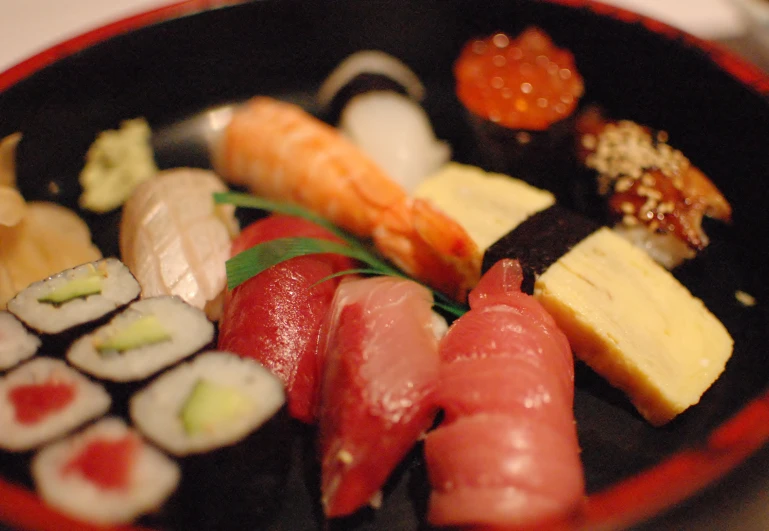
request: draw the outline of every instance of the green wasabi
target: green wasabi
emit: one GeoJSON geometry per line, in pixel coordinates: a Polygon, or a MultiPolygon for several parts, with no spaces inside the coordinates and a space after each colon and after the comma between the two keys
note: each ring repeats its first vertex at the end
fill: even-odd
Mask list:
{"type": "Polygon", "coordinates": [[[244,415],[252,408],[252,404],[248,397],[237,388],[219,384],[205,380],[199,380],[194,387],[182,408],[180,417],[185,431],[189,436],[213,431],[219,426],[244,415]]]}

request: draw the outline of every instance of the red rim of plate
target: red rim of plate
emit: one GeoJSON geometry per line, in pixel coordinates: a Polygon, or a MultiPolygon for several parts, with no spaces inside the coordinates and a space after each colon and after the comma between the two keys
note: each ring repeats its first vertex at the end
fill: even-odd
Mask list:
{"type": "MultiPolygon", "coordinates": [[[[716,429],[700,445],[677,453],[653,467],[590,496],[578,517],[549,526],[548,529],[569,530],[607,530],[625,527],[653,516],[698,492],[733,469],[769,441],[769,390],[749,403],[734,416],[716,429]]],[[[0,92],[59,60],[115,36],[146,26],[218,7],[242,3],[242,0],[186,0],[113,22],[65,41],[35,55],[0,74],[0,92]]],[[[718,44],[700,39],[664,23],[630,11],[591,0],[548,0],[552,3],[584,9],[631,24],[640,24],[648,30],[670,40],[702,50],[712,61],[741,82],[764,96],[769,96],[769,76],[757,67],[718,44]]],[[[46,506],[33,493],[0,479],[0,521],[25,529],[66,531],[106,529],[71,519],[46,506]]],[[[113,530],[142,531],[137,527],[112,527],[113,530]]]]}

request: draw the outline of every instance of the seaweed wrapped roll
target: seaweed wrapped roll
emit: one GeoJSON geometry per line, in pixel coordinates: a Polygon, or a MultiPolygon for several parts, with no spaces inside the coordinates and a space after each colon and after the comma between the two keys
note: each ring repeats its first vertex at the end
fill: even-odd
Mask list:
{"type": "Polygon", "coordinates": [[[206,352],[160,376],[130,400],[130,417],[140,431],[162,449],[178,457],[184,476],[188,478],[205,478],[205,482],[183,481],[175,500],[184,510],[172,511],[175,521],[169,523],[171,528],[188,529],[259,529],[259,520],[270,517],[279,502],[288,471],[290,458],[289,427],[283,386],[280,380],[256,361],[225,352],[206,352]]]}
{"type": "Polygon", "coordinates": [[[73,327],[97,320],[135,300],[140,294],[141,289],[138,283],[125,265],[115,258],[107,258],[72,268],[30,285],[15,296],[7,305],[9,311],[33,329],[45,334],[57,334],[73,327]]]}
{"type": "Polygon", "coordinates": [[[144,442],[140,436],[117,418],[106,418],[80,433],[45,448],[37,454],[32,463],[32,472],[38,491],[45,502],[59,510],[76,518],[96,524],[113,524],[129,522],[141,515],[158,509],[176,488],[180,478],[178,466],[160,452],[144,442]]]}
{"type": "Polygon", "coordinates": [[[16,368],[0,380],[0,448],[15,452],[23,452],[62,436],[86,422],[102,415],[110,408],[111,398],[101,386],[91,381],[59,360],[41,356],[16,368]]]}
{"type": "Polygon", "coordinates": [[[173,296],[150,297],[135,302],[109,322],[74,342],[67,353],[67,358],[70,363],[87,373],[102,379],[117,382],[127,382],[145,379],[159,371],[178,362],[199,350],[213,340],[214,326],[206,317],[203,311],[192,306],[173,296]]]}
{"type": "Polygon", "coordinates": [[[30,333],[16,317],[6,311],[0,311],[0,371],[6,370],[31,357],[36,353],[41,344],[40,338],[30,333]]]}

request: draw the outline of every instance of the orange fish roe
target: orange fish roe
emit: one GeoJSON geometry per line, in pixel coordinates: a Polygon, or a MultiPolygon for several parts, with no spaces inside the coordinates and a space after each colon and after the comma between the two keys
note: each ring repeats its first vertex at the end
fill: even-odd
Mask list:
{"type": "Polygon", "coordinates": [[[512,129],[543,130],[551,124],[567,117],[573,112],[584,91],[583,81],[575,67],[573,55],[569,51],[557,48],[546,33],[536,27],[530,27],[514,40],[504,33],[497,33],[483,40],[474,40],[467,43],[455,64],[454,71],[457,83],[457,93],[461,102],[473,113],[498,124],[512,129]]]}

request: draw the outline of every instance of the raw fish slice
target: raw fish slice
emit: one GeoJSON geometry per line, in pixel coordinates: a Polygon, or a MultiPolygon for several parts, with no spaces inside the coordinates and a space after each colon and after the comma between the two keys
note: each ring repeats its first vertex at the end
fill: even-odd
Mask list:
{"type": "Polygon", "coordinates": [[[347,515],[361,508],[377,493],[393,470],[432,422],[435,412],[431,398],[438,376],[437,340],[432,330],[432,296],[427,289],[409,280],[382,277],[344,282],[338,288],[328,326],[320,415],[320,448],[322,460],[322,500],[325,512],[330,517],[347,515]]]}
{"type": "Polygon", "coordinates": [[[532,356],[515,360],[505,357],[489,358],[480,363],[472,359],[455,361],[442,367],[440,373],[441,385],[435,394],[435,401],[441,405],[444,411],[444,423],[449,423],[458,418],[479,413],[487,413],[526,414],[537,418],[538,422],[549,423],[554,419],[542,405],[556,403],[571,407],[573,399],[573,392],[563,388],[563,377],[552,370],[550,375],[543,372],[542,360],[532,356]],[[500,386],[499,381],[514,382],[514,385],[500,386]]]}
{"type": "Polygon", "coordinates": [[[142,286],[142,296],[176,295],[195,307],[205,310],[210,319],[217,320],[221,314],[222,298],[226,282],[225,262],[229,256],[231,238],[237,234],[238,228],[234,215],[234,207],[227,205],[214,205],[212,193],[224,192],[228,189],[213,172],[188,167],[165,171],[139,186],[123,208],[120,230],[120,256],[142,286]]]}
{"type": "Polygon", "coordinates": [[[434,490],[430,499],[428,519],[432,524],[456,526],[532,526],[565,517],[575,510],[584,495],[584,482],[572,409],[573,395],[573,363],[568,343],[553,321],[533,298],[520,292],[522,273],[519,263],[503,259],[489,270],[469,296],[471,310],[456,321],[440,344],[441,369],[439,386],[434,401],[447,412],[444,423],[425,438],[425,452],[429,477],[434,490]]]}
{"type": "Polygon", "coordinates": [[[544,523],[568,509],[573,509],[581,497],[584,488],[582,471],[576,446],[576,435],[521,415],[491,414],[478,414],[460,419],[448,426],[437,429],[426,438],[425,449],[431,482],[435,488],[430,500],[429,522],[438,525],[457,525],[478,524],[503,527],[525,527],[544,523]]]}
{"type": "MultiPolygon", "coordinates": [[[[286,387],[289,413],[294,417],[308,423],[314,421],[319,392],[317,351],[319,330],[333,299],[338,279],[317,283],[334,273],[355,267],[354,262],[346,257],[329,254],[297,257],[272,267],[247,281],[228,294],[220,324],[218,348],[257,360],[279,377],[286,387]]],[[[233,243],[233,254],[267,241],[283,237],[301,236],[333,240],[338,239],[325,229],[304,219],[289,216],[275,215],[249,225],[233,243]]]]}

